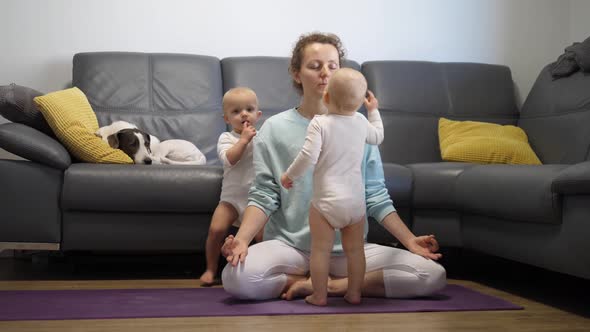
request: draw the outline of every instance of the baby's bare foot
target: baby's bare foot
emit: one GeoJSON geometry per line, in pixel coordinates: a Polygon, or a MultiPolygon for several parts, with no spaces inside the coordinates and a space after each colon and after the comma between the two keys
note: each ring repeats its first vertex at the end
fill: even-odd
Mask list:
{"type": "Polygon", "coordinates": [[[313,293],[312,284],[310,278],[305,280],[297,281],[292,284],[286,292],[281,295],[282,299],[290,301],[291,300],[309,295],[313,293]]]}
{"type": "Polygon", "coordinates": [[[203,286],[208,286],[213,284],[215,280],[215,272],[208,270],[201,275],[200,280],[202,282],[203,286]]]}
{"type": "Polygon", "coordinates": [[[307,303],[318,306],[326,306],[327,304],[327,297],[325,296],[321,297],[313,294],[306,297],[305,300],[307,303]]]}
{"type": "Polygon", "coordinates": [[[361,302],[361,294],[358,294],[348,293],[348,291],[344,297],[344,298],[348,303],[353,304],[360,304],[361,302]]]}

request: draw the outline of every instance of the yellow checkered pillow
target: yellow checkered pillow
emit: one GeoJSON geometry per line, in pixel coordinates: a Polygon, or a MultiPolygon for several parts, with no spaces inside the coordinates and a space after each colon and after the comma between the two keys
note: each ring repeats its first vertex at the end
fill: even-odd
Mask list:
{"type": "Polygon", "coordinates": [[[57,137],[73,156],[84,162],[97,163],[108,163],[131,164],[133,163],[132,159],[120,150],[112,148],[99,137],[94,134],[98,128],[98,122],[96,116],[83,92],[75,87],[73,88],[54,92],[34,98],[34,101],[48,123],[57,137]]]}
{"type": "Polygon", "coordinates": [[[443,160],[479,163],[485,164],[492,163],[541,165],[540,161],[528,143],[527,135],[522,129],[511,125],[502,125],[490,123],[470,121],[455,121],[440,117],[438,126],[441,155],[443,160]]]}

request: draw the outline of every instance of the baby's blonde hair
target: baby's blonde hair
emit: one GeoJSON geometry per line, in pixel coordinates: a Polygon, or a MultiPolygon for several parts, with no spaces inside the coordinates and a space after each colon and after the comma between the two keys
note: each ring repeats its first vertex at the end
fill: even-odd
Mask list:
{"type": "Polygon", "coordinates": [[[365,77],[359,72],[353,69],[347,68],[341,68],[333,74],[329,81],[327,91],[329,95],[330,102],[341,112],[349,113],[357,111],[364,102],[367,89],[367,83],[365,77]]]}
{"type": "Polygon", "coordinates": [[[230,98],[242,95],[246,95],[251,94],[256,100],[256,105],[258,105],[258,101],[256,93],[251,89],[247,87],[236,87],[227,91],[224,95],[222,100],[222,104],[223,112],[225,113],[227,107],[228,101],[230,98]]]}

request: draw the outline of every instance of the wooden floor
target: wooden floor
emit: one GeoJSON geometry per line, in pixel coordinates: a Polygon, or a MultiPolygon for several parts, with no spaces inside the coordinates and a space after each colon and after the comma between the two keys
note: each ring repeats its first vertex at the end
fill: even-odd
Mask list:
{"type": "MultiPolygon", "coordinates": [[[[590,282],[504,261],[482,262],[478,257],[475,264],[468,259],[446,266],[450,277],[449,283],[463,285],[487,294],[493,295],[523,306],[525,310],[507,311],[493,311],[333,315],[266,316],[190,318],[124,319],[45,321],[22,321],[0,322],[0,331],[126,331],[270,331],[276,332],[303,331],[488,331],[590,331],[590,282]],[[477,269],[477,273],[465,273],[477,269]]],[[[96,262],[88,263],[86,267],[62,270],[53,268],[50,261],[30,262],[9,258],[0,258],[0,290],[80,289],[200,287],[197,277],[198,271],[186,271],[186,266],[153,265],[149,268],[138,271],[122,271],[118,274],[104,273],[107,268],[121,270],[121,266],[96,262]],[[160,273],[155,277],[146,271],[154,268],[170,269],[165,273],[160,273]],[[139,279],[128,279],[138,274],[144,275],[139,279]],[[89,280],[98,275],[101,280],[89,280]],[[169,272],[176,269],[176,273],[169,272]]]]}

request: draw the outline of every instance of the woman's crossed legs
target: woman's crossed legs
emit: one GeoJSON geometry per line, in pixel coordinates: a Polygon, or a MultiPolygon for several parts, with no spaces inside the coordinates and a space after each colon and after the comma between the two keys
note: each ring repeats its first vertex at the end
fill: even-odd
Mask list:
{"type": "MultiPolygon", "coordinates": [[[[222,272],[222,280],[225,290],[237,298],[259,300],[269,299],[281,297],[288,300],[312,294],[311,281],[308,276],[310,259],[309,253],[294,248],[278,240],[268,240],[249,247],[245,262],[234,266],[227,264],[222,272]]],[[[430,295],[446,286],[446,270],[434,261],[401,249],[367,243],[365,244],[366,272],[362,289],[362,296],[374,297],[407,298],[430,295]]],[[[328,296],[344,296],[348,287],[346,255],[333,255],[330,260],[330,274],[331,278],[328,282],[328,296]]]]}

